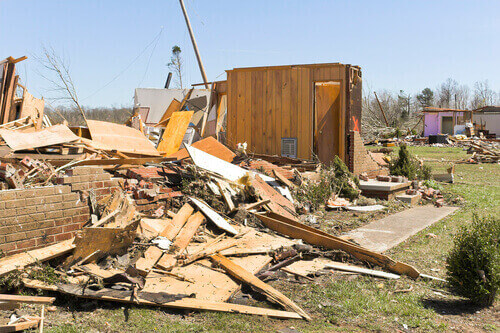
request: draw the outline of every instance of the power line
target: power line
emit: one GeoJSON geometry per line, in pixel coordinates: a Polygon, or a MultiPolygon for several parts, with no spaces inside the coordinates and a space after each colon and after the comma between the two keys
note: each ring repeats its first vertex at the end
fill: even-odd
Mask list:
{"type": "Polygon", "coordinates": [[[100,88],[95,91],[91,94],[80,100],[82,100],[82,101],[87,99],[93,96],[101,91],[112,83],[126,71],[143,55],[150,46],[158,40],[162,33],[163,29],[163,26],[160,31],[152,41],[141,51],[137,57],[111,80],[100,88]]]}

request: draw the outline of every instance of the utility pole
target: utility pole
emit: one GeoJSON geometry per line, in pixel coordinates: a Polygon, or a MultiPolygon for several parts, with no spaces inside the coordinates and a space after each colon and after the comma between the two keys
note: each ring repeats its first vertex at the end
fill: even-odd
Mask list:
{"type": "Polygon", "coordinates": [[[207,78],[203,65],[199,52],[195,38],[192,29],[187,13],[183,0],[179,0],[185,19],[191,39],[195,53],[201,73],[205,87],[207,90],[209,87],[207,78]]]}
{"type": "Polygon", "coordinates": [[[388,122],[384,111],[380,102],[376,93],[377,92],[374,92],[376,99],[378,103],[379,107],[381,111],[385,122],[387,127],[389,127],[389,123],[388,122]]]}

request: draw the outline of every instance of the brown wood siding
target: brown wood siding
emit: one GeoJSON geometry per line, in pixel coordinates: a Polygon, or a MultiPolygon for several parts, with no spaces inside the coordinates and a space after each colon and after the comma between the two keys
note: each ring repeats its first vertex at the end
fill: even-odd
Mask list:
{"type": "Polygon", "coordinates": [[[298,139],[298,158],[311,159],[313,155],[314,87],[314,81],[335,81],[341,83],[341,106],[342,110],[341,127],[341,150],[345,156],[344,146],[346,142],[345,137],[346,122],[345,108],[346,102],[345,65],[337,64],[304,65],[233,69],[227,72],[228,109],[227,126],[228,145],[234,148],[238,142],[247,142],[249,152],[281,155],[281,137],[294,137],[298,139]]]}

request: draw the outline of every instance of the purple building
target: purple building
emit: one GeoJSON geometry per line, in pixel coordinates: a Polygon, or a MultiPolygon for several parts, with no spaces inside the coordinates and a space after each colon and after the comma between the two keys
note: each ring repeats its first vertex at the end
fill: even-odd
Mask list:
{"type": "Polygon", "coordinates": [[[422,110],[424,117],[423,119],[424,123],[424,136],[443,134],[453,135],[458,134],[465,134],[465,127],[466,123],[472,123],[472,111],[468,110],[463,110],[444,108],[427,107],[422,110]]]}

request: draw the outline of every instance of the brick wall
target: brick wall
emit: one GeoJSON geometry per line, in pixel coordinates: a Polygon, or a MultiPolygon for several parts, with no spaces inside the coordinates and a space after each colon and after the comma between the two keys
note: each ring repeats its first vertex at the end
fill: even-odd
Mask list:
{"type": "Polygon", "coordinates": [[[384,174],[388,174],[387,169],[380,166],[368,153],[365,147],[362,139],[358,131],[350,131],[349,136],[349,157],[348,166],[352,173],[356,175],[366,172],[369,177],[373,177],[384,174]]]}
{"type": "Polygon", "coordinates": [[[6,190],[0,191],[0,250],[5,254],[13,254],[52,244],[64,240],[72,238],[76,232],[90,219],[90,211],[87,196],[83,194],[93,188],[98,200],[118,188],[118,182],[100,168],[90,167],[76,167],[67,171],[65,176],[57,178],[56,182],[60,185],[17,190],[6,190]]]}

